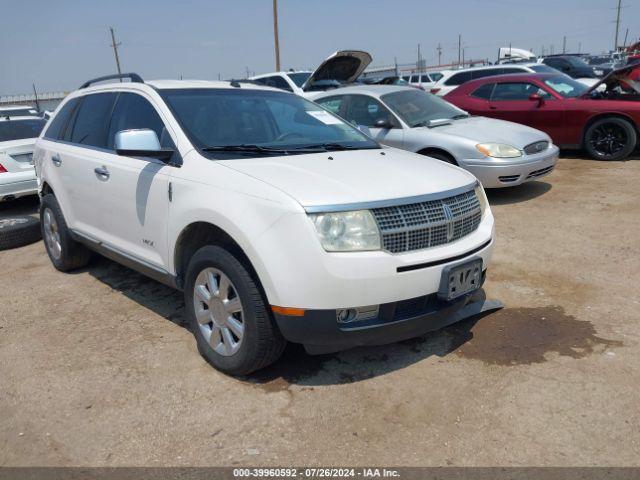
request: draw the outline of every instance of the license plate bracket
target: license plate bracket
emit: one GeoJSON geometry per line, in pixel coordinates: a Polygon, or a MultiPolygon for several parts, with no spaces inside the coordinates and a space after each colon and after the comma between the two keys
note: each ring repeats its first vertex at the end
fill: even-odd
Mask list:
{"type": "Polygon", "coordinates": [[[440,288],[438,293],[438,297],[443,300],[450,301],[477,290],[480,288],[482,280],[482,272],[483,262],[482,258],[477,258],[455,265],[449,265],[443,269],[440,288]]]}

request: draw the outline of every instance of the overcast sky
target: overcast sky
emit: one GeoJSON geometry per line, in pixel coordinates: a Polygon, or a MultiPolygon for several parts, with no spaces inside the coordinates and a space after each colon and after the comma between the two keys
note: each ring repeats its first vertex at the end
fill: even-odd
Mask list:
{"type": "MultiPolygon", "coordinates": [[[[113,25],[118,40],[123,71],[134,71],[146,78],[197,78],[208,79],[244,77],[246,69],[257,74],[274,70],[274,57],[272,21],[272,0],[155,0],[151,1],[91,0],[0,0],[0,94],[27,93],[34,82],[39,91],[72,90],[86,79],[115,72],[115,64],[108,27],[113,25]]],[[[496,59],[498,46],[509,46],[539,50],[554,45],[556,53],[562,50],[563,35],[567,36],[567,50],[597,53],[613,48],[616,0],[323,0],[279,0],[282,68],[312,68],[336,49],[364,49],[373,55],[375,65],[393,64],[395,56],[400,63],[416,61],[418,42],[428,65],[437,63],[437,44],[443,44],[443,63],[457,59],[458,33],[462,34],[466,57],[496,59]]],[[[630,40],[640,36],[640,0],[623,0],[620,44],[628,27],[630,40]]]]}

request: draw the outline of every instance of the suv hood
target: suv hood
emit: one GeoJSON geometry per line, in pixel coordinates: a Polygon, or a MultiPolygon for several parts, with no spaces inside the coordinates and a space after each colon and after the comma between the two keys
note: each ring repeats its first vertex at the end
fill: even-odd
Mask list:
{"type": "Polygon", "coordinates": [[[478,143],[486,143],[490,142],[507,144],[515,147],[521,149],[532,143],[545,140],[550,141],[549,137],[545,133],[533,128],[512,122],[484,117],[468,117],[470,118],[454,120],[451,123],[440,126],[430,128],[426,127],[419,127],[411,130],[422,131],[431,137],[440,134],[462,138],[478,143]]]}
{"type": "Polygon", "coordinates": [[[476,181],[475,177],[462,169],[440,161],[416,154],[391,148],[365,150],[343,151],[250,159],[218,160],[220,164],[260,180],[288,194],[305,207],[348,204],[402,198],[446,191],[472,184],[476,181]]]}
{"type": "Polygon", "coordinates": [[[610,90],[614,88],[622,82],[634,89],[638,93],[640,94],[640,64],[634,64],[613,70],[590,88],[585,94],[585,97],[597,89],[601,85],[605,83],[607,90],[610,90]]]}
{"type": "Polygon", "coordinates": [[[366,67],[371,63],[372,59],[371,55],[367,52],[354,50],[355,51],[337,51],[327,58],[311,75],[302,87],[304,91],[308,91],[312,88],[314,84],[320,81],[336,81],[340,83],[350,83],[360,76],[366,67]]]}

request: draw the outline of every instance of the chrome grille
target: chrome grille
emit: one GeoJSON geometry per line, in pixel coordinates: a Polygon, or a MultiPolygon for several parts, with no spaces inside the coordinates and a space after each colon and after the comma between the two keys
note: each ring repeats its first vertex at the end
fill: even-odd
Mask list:
{"type": "Polygon", "coordinates": [[[473,189],[462,194],[442,199],[410,204],[378,208],[372,210],[382,236],[383,248],[392,253],[399,253],[423,249],[449,243],[468,235],[477,229],[481,220],[481,210],[479,201],[473,189]]]}
{"type": "Polygon", "coordinates": [[[534,143],[533,143],[526,146],[524,148],[525,153],[530,155],[539,153],[545,150],[549,147],[549,142],[547,141],[539,141],[534,143]]]}

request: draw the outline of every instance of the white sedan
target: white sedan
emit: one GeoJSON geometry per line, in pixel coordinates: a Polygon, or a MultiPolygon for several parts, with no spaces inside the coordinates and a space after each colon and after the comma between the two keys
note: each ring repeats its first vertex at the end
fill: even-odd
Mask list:
{"type": "Polygon", "coordinates": [[[0,120],[0,201],[10,200],[20,197],[37,193],[37,185],[33,162],[33,153],[35,142],[46,122],[43,118],[32,116],[17,116],[13,117],[3,116],[0,120]]]}

